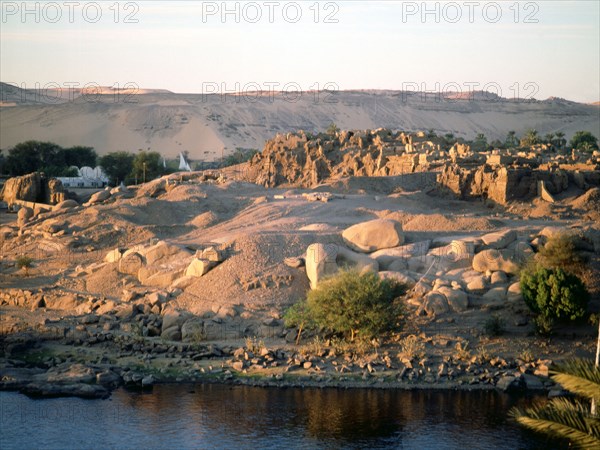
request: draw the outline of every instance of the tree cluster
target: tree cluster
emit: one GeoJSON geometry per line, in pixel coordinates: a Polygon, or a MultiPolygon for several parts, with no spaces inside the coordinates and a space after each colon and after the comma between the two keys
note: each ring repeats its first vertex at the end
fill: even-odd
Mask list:
{"type": "Polygon", "coordinates": [[[99,158],[99,164],[109,179],[112,185],[116,185],[122,182],[126,184],[135,183],[141,183],[149,181],[164,175],[169,170],[164,168],[161,155],[157,152],[153,152],[141,151],[135,154],[122,151],[117,152],[112,152],[99,158]]]}
{"type": "Polygon", "coordinates": [[[0,158],[0,172],[6,175],[13,176],[19,176],[33,172],[40,171],[51,177],[62,176],[77,176],[77,171],[75,167],[80,168],[84,166],[96,167],[97,155],[92,147],[78,146],[65,148],[50,142],[28,141],[20,143],[9,149],[7,155],[0,158]]]}

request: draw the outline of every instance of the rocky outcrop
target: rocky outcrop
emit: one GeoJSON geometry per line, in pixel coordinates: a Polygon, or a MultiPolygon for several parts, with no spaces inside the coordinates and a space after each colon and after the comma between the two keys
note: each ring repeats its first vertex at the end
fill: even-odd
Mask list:
{"type": "Polygon", "coordinates": [[[247,173],[249,180],[266,187],[273,187],[281,185],[293,185],[312,188],[325,180],[351,176],[390,176],[410,173],[428,168],[430,160],[446,156],[445,152],[441,152],[439,139],[428,140],[424,135],[410,135],[385,129],[360,131],[344,131],[333,134],[322,133],[314,137],[302,132],[277,135],[266,143],[263,151],[253,157],[249,163],[247,173]]]}
{"type": "Polygon", "coordinates": [[[38,203],[53,204],[57,204],[67,199],[67,195],[60,181],[56,179],[46,177],[45,173],[37,172],[8,179],[5,183],[0,195],[3,200],[10,205],[15,203],[16,200],[38,203]]]}

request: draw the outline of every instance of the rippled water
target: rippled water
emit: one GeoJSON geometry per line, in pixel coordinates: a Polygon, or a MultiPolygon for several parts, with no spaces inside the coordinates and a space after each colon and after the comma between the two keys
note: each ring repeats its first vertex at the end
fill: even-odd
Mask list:
{"type": "Polygon", "coordinates": [[[109,400],[85,400],[73,398],[34,400],[13,392],[0,392],[1,423],[0,446],[1,450],[15,449],[154,448],[186,449],[191,448],[304,448],[309,449],[326,448],[475,449],[528,449],[547,448],[555,444],[523,430],[506,419],[506,413],[512,405],[528,403],[532,399],[517,399],[495,392],[402,391],[320,389],[285,389],[211,385],[156,385],[151,393],[117,390],[109,400]]]}

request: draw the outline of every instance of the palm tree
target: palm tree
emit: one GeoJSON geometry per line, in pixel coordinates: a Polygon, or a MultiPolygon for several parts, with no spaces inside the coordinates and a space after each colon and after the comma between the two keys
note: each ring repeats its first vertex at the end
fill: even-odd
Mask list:
{"type": "Polygon", "coordinates": [[[537,130],[533,129],[528,129],[525,134],[521,139],[521,143],[520,143],[522,147],[528,147],[539,143],[539,139],[537,130]]]}
{"type": "Polygon", "coordinates": [[[586,152],[591,153],[593,150],[593,146],[589,142],[585,142],[581,144],[579,148],[583,151],[586,152]]]}
{"type": "Polygon", "coordinates": [[[555,136],[554,133],[547,133],[544,137],[546,144],[552,144],[553,140],[555,136]]]}
{"type": "Polygon", "coordinates": [[[588,400],[594,402],[600,401],[600,368],[590,360],[578,359],[565,362],[552,371],[552,379],[560,384],[566,389],[585,399],[569,400],[562,398],[556,398],[544,405],[536,405],[528,409],[514,408],[510,411],[510,415],[522,425],[535,431],[546,433],[552,436],[569,440],[575,447],[589,449],[600,449],[600,415],[594,410],[590,411],[588,400]]]}
{"type": "Polygon", "coordinates": [[[566,144],[565,133],[561,132],[562,131],[559,131],[555,132],[555,145],[560,149],[564,148],[564,147],[566,144]]]}
{"type": "Polygon", "coordinates": [[[516,132],[514,131],[509,131],[506,138],[505,143],[506,147],[511,148],[513,148],[517,146],[519,142],[517,138],[516,137],[516,132]]]}

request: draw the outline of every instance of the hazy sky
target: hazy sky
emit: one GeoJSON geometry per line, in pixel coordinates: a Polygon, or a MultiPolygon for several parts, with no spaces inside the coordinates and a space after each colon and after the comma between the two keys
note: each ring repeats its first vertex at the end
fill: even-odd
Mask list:
{"type": "Polygon", "coordinates": [[[210,92],[214,90],[297,89],[306,90],[326,87],[332,89],[419,89],[448,91],[486,88],[507,97],[534,97],[540,99],[555,96],[586,102],[600,101],[600,1],[518,1],[396,2],[356,1],[316,2],[312,0],[296,2],[279,1],[235,2],[121,2],[115,7],[115,2],[31,2],[23,9],[23,2],[2,1],[0,80],[33,88],[53,83],[63,86],[70,83],[122,86],[128,83],[142,87],[167,89],[177,92],[210,92]]]}

